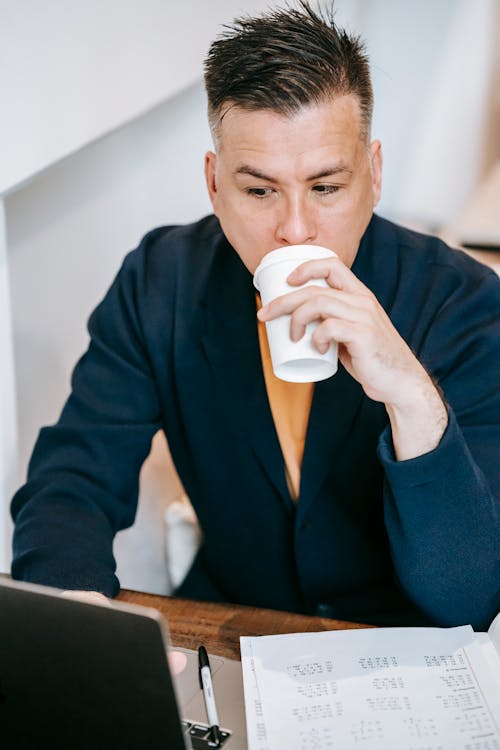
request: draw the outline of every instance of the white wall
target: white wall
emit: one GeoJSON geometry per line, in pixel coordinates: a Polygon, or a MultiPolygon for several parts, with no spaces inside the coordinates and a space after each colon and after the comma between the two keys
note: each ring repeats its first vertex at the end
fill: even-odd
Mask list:
{"type": "Polygon", "coordinates": [[[10,291],[8,281],[8,267],[7,244],[4,201],[0,199],[0,351],[4,362],[1,373],[0,404],[0,572],[7,570],[10,557],[9,549],[10,545],[11,527],[10,517],[2,505],[2,499],[11,496],[18,482],[17,426],[16,417],[16,399],[15,376],[13,362],[13,335],[11,319],[10,291]]]}
{"type": "Polygon", "coordinates": [[[0,123],[0,193],[5,192],[41,170],[151,108],[198,80],[201,60],[221,23],[244,9],[264,7],[264,1],[210,0],[104,0],[0,0],[0,85],[2,108],[0,123]]]}
{"type": "Polygon", "coordinates": [[[438,228],[452,221],[460,211],[496,154],[500,157],[500,105],[498,71],[498,50],[500,38],[500,3],[496,0],[376,0],[357,0],[355,18],[358,30],[366,39],[372,65],[375,100],[373,135],[382,140],[384,156],[384,185],[380,211],[402,221],[438,228]],[[485,152],[495,122],[496,146],[485,152]]]}

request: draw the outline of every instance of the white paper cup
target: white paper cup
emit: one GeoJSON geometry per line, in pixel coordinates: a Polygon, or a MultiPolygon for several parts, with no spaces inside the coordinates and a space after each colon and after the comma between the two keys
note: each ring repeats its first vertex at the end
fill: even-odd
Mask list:
{"type": "MultiPolygon", "coordinates": [[[[299,341],[293,342],[290,337],[290,315],[284,315],[265,324],[270,348],[273,371],[278,378],[292,382],[315,382],[331,377],[338,369],[338,346],[333,342],[325,354],[321,354],[313,345],[311,339],[312,334],[319,323],[315,321],[307,325],[305,334],[299,341]]],[[[329,287],[325,279],[314,279],[301,286],[291,286],[286,281],[289,274],[305,261],[324,258],[336,257],[335,253],[327,248],[311,245],[297,245],[279,248],[266,254],[254,273],[254,285],[260,293],[263,305],[282,295],[310,285],[329,287]]]]}

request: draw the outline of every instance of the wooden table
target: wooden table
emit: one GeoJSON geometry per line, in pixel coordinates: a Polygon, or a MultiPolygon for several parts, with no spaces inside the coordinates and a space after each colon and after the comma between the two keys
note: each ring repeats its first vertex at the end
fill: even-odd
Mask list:
{"type": "Polygon", "coordinates": [[[337,620],[237,605],[208,603],[143,593],[123,589],[117,597],[119,601],[155,608],[160,611],[168,621],[173,646],[197,649],[201,641],[211,653],[231,658],[240,659],[239,640],[240,635],[254,636],[296,632],[304,632],[364,628],[370,626],[337,620]]]}

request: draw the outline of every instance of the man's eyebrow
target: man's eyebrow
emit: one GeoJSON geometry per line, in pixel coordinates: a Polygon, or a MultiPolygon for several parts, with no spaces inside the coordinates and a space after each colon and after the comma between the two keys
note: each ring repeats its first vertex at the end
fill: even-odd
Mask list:
{"type": "MultiPolygon", "coordinates": [[[[352,174],[352,170],[348,168],[344,163],[323,167],[319,172],[313,174],[306,178],[307,182],[327,177],[334,176],[338,174],[345,173],[352,174]]],[[[247,175],[269,182],[276,182],[275,178],[265,174],[256,168],[246,164],[242,164],[235,169],[234,174],[237,175],[247,175]]]]}
{"type": "Polygon", "coordinates": [[[352,174],[352,170],[348,168],[346,164],[341,163],[334,165],[328,166],[322,169],[318,172],[313,174],[307,178],[307,181],[311,181],[319,179],[326,177],[334,176],[343,173],[352,174]]]}
{"type": "Polygon", "coordinates": [[[234,174],[237,175],[241,174],[243,175],[247,175],[266,181],[271,182],[275,182],[274,178],[270,177],[270,176],[263,173],[259,170],[249,165],[243,164],[236,168],[234,174]]]}

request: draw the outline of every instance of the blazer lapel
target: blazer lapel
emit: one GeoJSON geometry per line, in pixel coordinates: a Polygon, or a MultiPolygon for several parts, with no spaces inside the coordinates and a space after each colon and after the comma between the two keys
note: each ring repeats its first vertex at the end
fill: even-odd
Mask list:
{"type": "Polygon", "coordinates": [[[340,447],[349,441],[349,433],[363,401],[364,393],[361,387],[340,364],[335,376],[316,384],[311,410],[302,465],[298,511],[302,517],[320,490],[330,470],[335,464],[340,447]]]}
{"type": "Polygon", "coordinates": [[[212,369],[219,394],[219,402],[226,418],[237,437],[246,440],[266,474],[285,502],[291,506],[292,502],[287,488],[283,458],[270,409],[262,368],[257,328],[255,293],[251,276],[234,249],[223,239],[214,258],[202,304],[205,323],[205,331],[201,339],[205,354],[212,369]]]}
{"type": "MultiPolygon", "coordinates": [[[[320,490],[330,469],[334,466],[343,446],[349,441],[352,428],[366,397],[360,384],[349,375],[339,362],[338,372],[332,377],[316,384],[309,422],[301,473],[300,500],[298,510],[300,514],[305,513],[320,490]]],[[[377,221],[374,216],[360,243],[352,268],[353,273],[370,288],[373,288],[373,280],[381,275],[376,267],[381,261],[375,257],[373,242],[373,228],[377,221]]],[[[384,304],[390,292],[378,289],[379,301],[384,304]]]]}

